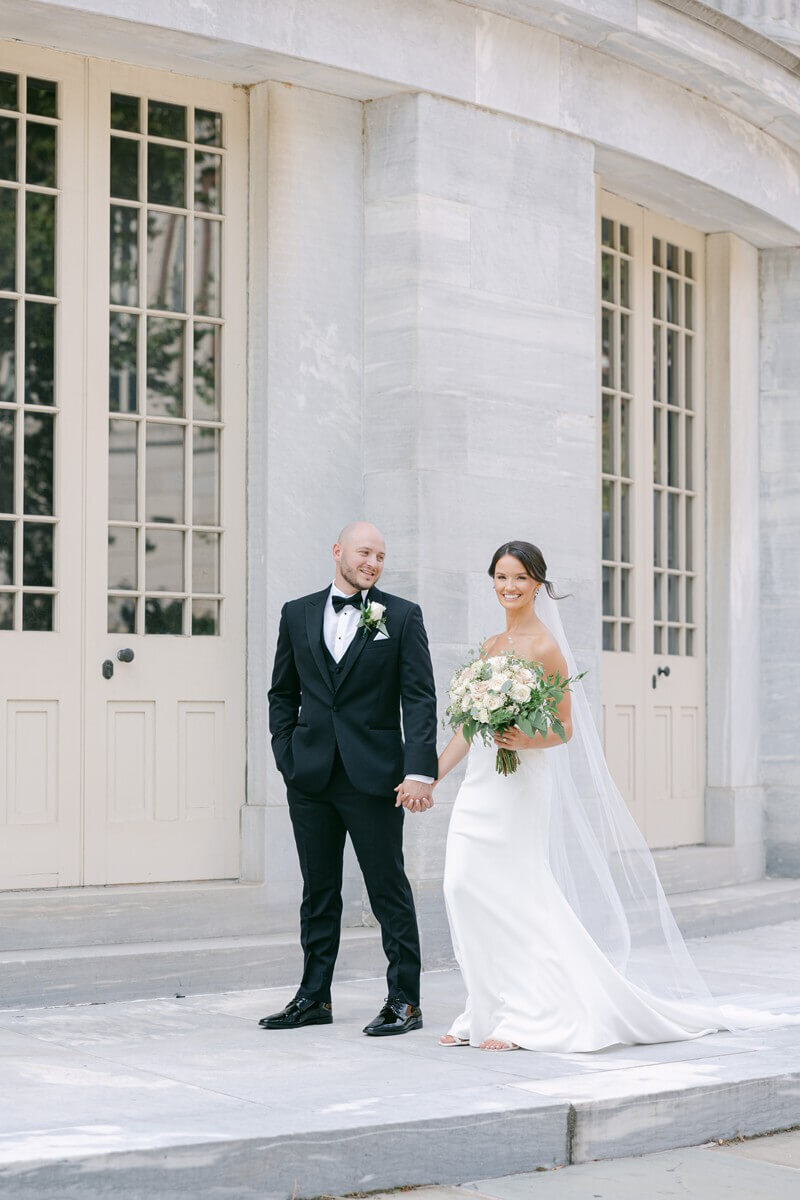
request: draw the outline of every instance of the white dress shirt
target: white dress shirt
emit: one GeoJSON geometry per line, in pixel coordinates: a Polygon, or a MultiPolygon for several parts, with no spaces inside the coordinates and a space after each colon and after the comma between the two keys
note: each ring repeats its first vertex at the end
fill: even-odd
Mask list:
{"type": "MultiPolygon", "coordinates": [[[[360,618],[360,609],[350,605],[345,605],[338,614],[332,604],[332,596],[337,595],[346,598],[351,595],[340,590],[334,583],[331,587],[325,606],[323,625],[323,635],[326,646],[333,658],[338,663],[347,651],[355,636],[360,618]]],[[[432,777],[417,775],[407,775],[406,778],[426,783],[433,783],[432,777]]],[[[368,592],[364,589],[361,593],[362,602],[366,600],[368,592]]]]}
{"type": "MultiPolygon", "coordinates": [[[[333,583],[326,601],[323,628],[324,639],[328,650],[336,662],[340,662],[352,642],[355,635],[360,617],[360,610],[352,605],[345,605],[338,614],[333,605],[332,596],[336,595],[345,598],[350,598],[333,583]]],[[[367,591],[361,591],[362,602],[366,599],[367,591]]]]}

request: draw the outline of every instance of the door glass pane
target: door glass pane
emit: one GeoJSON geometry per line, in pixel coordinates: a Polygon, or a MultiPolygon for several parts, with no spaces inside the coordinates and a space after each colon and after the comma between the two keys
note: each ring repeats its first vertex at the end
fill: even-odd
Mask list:
{"type": "Polygon", "coordinates": [[[4,72],[0,72],[0,108],[12,110],[18,110],[18,78],[15,74],[4,72]]]}
{"type": "Polygon", "coordinates": [[[0,521],[0,585],[11,585],[15,584],[14,571],[14,545],[15,521],[0,521]]]}
{"type": "Polygon", "coordinates": [[[157,211],[149,211],[147,224],[148,238],[147,286],[148,306],[155,309],[177,311],[184,311],[185,239],[185,216],[157,211]]]}
{"type": "Polygon", "coordinates": [[[620,602],[620,614],[627,617],[631,616],[631,588],[630,583],[631,577],[631,573],[630,569],[622,569],[620,581],[621,585],[620,602]]]}
{"type": "Polygon", "coordinates": [[[145,519],[149,522],[168,523],[182,523],[184,519],[184,452],[185,430],[182,425],[147,422],[145,459],[146,471],[145,519]]]}
{"type": "Polygon", "coordinates": [[[178,207],[186,207],[186,151],[179,147],[148,142],[148,199],[149,203],[178,207]]]}
{"type": "Polygon", "coordinates": [[[16,383],[16,319],[17,301],[9,299],[0,299],[0,402],[13,403],[15,399],[16,383]]]}
{"type": "Polygon", "coordinates": [[[620,559],[624,562],[631,562],[631,557],[630,539],[631,535],[630,494],[630,485],[622,483],[621,487],[620,504],[620,559]]]}
{"type": "Polygon", "coordinates": [[[217,593],[219,589],[219,534],[207,532],[195,532],[192,536],[192,592],[197,593],[217,593]]]}
{"type": "Polygon", "coordinates": [[[182,634],[183,610],[183,601],[179,599],[159,599],[155,597],[147,597],[145,604],[145,634],[182,634]]]}
{"type": "Polygon", "coordinates": [[[631,401],[626,398],[622,398],[620,404],[620,469],[623,476],[630,477],[632,473],[631,440],[630,415],[632,406],[631,401]]]}
{"type": "Polygon", "coordinates": [[[676,568],[680,565],[678,560],[679,546],[679,495],[670,492],[667,497],[667,565],[671,568],[676,568]]]}
{"type": "Polygon", "coordinates": [[[26,124],[27,153],[26,164],[26,177],[28,183],[50,188],[55,188],[56,166],[56,146],[57,126],[29,121],[26,124]]]}
{"type": "Polygon", "coordinates": [[[220,415],[220,381],[219,377],[220,365],[219,357],[220,329],[219,325],[205,325],[194,322],[194,355],[193,378],[194,407],[193,414],[196,419],[218,420],[220,415]]]}
{"type": "Polygon", "coordinates": [[[57,117],[57,86],[55,82],[42,79],[29,78],[27,82],[27,110],[29,114],[53,118],[57,117]]]}
{"type": "Polygon", "coordinates": [[[18,177],[17,148],[19,122],[17,118],[0,116],[0,179],[16,181],[18,177]]]}
{"type": "Polygon", "coordinates": [[[221,155],[207,152],[195,152],[195,159],[194,200],[196,209],[213,213],[219,213],[221,202],[221,182],[222,160],[221,155]]]}
{"type": "Polygon", "coordinates": [[[138,272],[139,262],[138,239],[138,209],[126,206],[112,205],[110,211],[110,301],[114,304],[133,306],[138,305],[138,272]]]}
{"type": "Polygon", "coordinates": [[[112,92],[110,104],[110,122],[111,128],[136,133],[140,132],[140,102],[138,97],[112,92]]]}
{"type": "Polygon", "coordinates": [[[109,337],[109,409],[115,412],[136,412],[138,408],[137,379],[138,325],[139,319],[137,315],[123,312],[112,312],[110,316],[109,337]]]}
{"type": "Polygon", "coordinates": [[[27,301],[25,307],[25,404],[53,406],[54,400],[53,389],[55,373],[55,327],[56,305],[33,301],[27,301]]]}
{"type": "Polygon", "coordinates": [[[14,411],[0,410],[0,512],[12,514],[15,510],[15,428],[16,420],[14,411]]]}
{"type": "Polygon", "coordinates": [[[192,635],[217,635],[219,631],[219,601],[206,599],[192,601],[192,635]]]}
{"type": "Polygon", "coordinates": [[[623,307],[627,308],[631,308],[630,283],[630,264],[628,259],[621,258],[619,262],[620,278],[620,302],[623,307]]]}
{"type": "Polygon", "coordinates": [[[198,525],[217,525],[219,520],[219,430],[195,425],[193,447],[193,524],[198,525]]]}
{"type": "Polygon", "coordinates": [[[198,217],[195,221],[195,285],[194,310],[198,315],[220,316],[220,300],[219,293],[221,262],[221,225],[219,221],[202,219],[198,217]]]}
{"type": "Polygon", "coordinates": [[[111,590],[136,590],[138,573],[137,552],[137,529],[129,527],[111,525],[108,531],[108,585],[111,590]]]}
{"type": "Polygon", "coordinates": [[[25,250],[26,272],[26,292],[35,294],[53,296],[55,284],[55,238],[56,196],[34,192],[26,192],[26,243],[25,250]]]}
{"type": "Polygon", "coordinates": [[[112,136],[110,155],[110,190],[113,197],[130,200],[139,200],[139,140],[112,136]]]}
{"type": "Polygon", "coordinates": [[[602,546],[602,557],[607,560],[613,558],[613,512],[614,484],[604,480],[602,487],[602,527],[603,531],[602,546]]]}
{"type": "Polygon", "coordinates": [[[24,419],[24,510],[25,514],[48,516],[53,515],[53,480],[54,420],[52,415],[27,412],[24,419]]]}
{"type": "Polygon", "coordinates": [[[667,418],[667,481],[670,486],[679,486],[679,457],[680,453],[679,430],[679,423],[680,417],[678,413],[671,411],[666,414],[667,418]]]}
{"type": "Polygon", "coordinates": [[[195,109],[195,142],[203,145],[222,146],[222,114],[207,110],[195,109]]]}
{"type": "Polygon", "coordinates": [[[137,423],[133,421],[109,420],[109,517],[113,520],[135,521],[137,517],[137,423]]]}
{"type": "Polygon", "coordinates": [[[602,569],[603,603],[603,614],[614,616],[613,589],[613,568],[605,566],[602,569]]]}
{"type": "Polygon", "coordinates": [[[25,522],[23,526],[23,586],[51,587],[53,583],[53,548],[54,526],[50,524],[25,522]]]}
{"type": "Polygon", "coordinates": [[[108,602],[108,609],[107,628],[109,633],[136,633],[136,623],[137,601],[135,597],[126,597],[110,596],[108,602]]]}
{"type": "Polygon", "coordinates": [[[3,252],[0,256],[0,288],[12,291],[16,289],[17,235],[17,191],[6,188],[0,188],[0,235],[2,242],[3,252]]]}
{"type": "Polygon", "coordinates": [[[183,396],[184,392],[184,341],[185,323],[178,319],[155,317],[147,317],[147,414],[178,417],[184,414],[183,396]]]}
{"type": "Polygon", "coordinates": [[[47,631],[53,629],[53,594],[46,594],[24,593],[22,599],[22,628],[26,631],[47,631]]]}
{"type": "Polygon", "coordinates": [[[148,103],[148,127],[147,131],[149,136],[167,138],[175,140],[186,140],[187,111],[185,107],[177,104],[151,99],[148,103]]]}
{"type": "Polygon", "coordinates": [[[604,387],[612,387],[614,381],[612,330],[613,321],[612,314],[608,309],[603,309],[602,318],[602,383],[604,387]]]}
{"type": "Polygon", "coordinates": [[[146,532],[145,553],[145,583],[147,591],[159,591],[178,592],[183,590],[184,568],[184,533],[178,530],[158,528],[148,528],[146,532]]]}
{"type": "Polygon", "coordinates": [[[605,393],[602,398],[602,470],[607,473],[612,473],[614,469],[613,452],[614,435],[613,428],[613,397],[605,393]]]}

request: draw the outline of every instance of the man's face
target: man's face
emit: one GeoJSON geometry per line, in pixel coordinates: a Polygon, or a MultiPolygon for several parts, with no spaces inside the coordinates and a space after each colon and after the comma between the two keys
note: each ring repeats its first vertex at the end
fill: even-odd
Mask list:
{"type": "Polygon", "coordinates": [[[385,558],[385,546],[384,541],[378,530],[368,526],[356,530],[341,543],[334,545],[334,555],[337,565],[337,574],[354,590],[366,590],[376,584],[382,572],[385,558]]]}

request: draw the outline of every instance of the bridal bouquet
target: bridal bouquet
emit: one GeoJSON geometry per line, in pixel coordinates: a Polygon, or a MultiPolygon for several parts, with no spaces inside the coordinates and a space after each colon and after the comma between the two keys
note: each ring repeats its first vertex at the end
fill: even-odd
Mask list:
{"type": "MultiPolygon", "coordinates": [[[[486,658],[479,657],[470,662],[454,675],[449,688],[450,703],[446,711],[446,721],[455,730],[460,728],[469,744],[479,732],[487,746],[491,744],[495,733],[516,726],[530,738],[540,733],[544,738],[551,728],[565,741],[566,736],[558,714],[558,707],[571,683],[583,676],[564,678],[558,673],[546,676],[541,666],[511,653],[486,658]]],[[[497,752],[496,770],[506,776],[516,771],[520,761],[517,751],[500,747],[497,752]]]]}

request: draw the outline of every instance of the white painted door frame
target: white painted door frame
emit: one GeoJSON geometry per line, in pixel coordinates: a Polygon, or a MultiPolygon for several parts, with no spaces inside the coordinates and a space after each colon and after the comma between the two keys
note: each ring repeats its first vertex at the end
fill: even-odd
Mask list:
{"type": "MultiPolygon", "coordinates": [[[[629,244],[607,248],[606,323],[599,321],[600,359],[611,357],[605,368],[606,402],[601,404],[600,472],[605,481],[603,505],[606,509],[604,599],[606,648],[603,653],[604,739],[610,768],[652,847],[695,844],[704,840],[705,715],[703,446],[704,442],[704,236],[604,191],[598,197],[598,241],[602,257],[603,217],[614,223],[612,241],[624,225],[629,244]],[[654,465],[654,332],[662,325],[659,394],[663,400],[668,377],[664,351],[669,336],[673,362],[668,380],[680,400],[690,385],[694,403],[690,413],[678,405],[658,409],[661,433],[660,471],[673,473],[659,484],[654,465]],[[690,265],[685,252],[691,253],[691,282],[662,262],[660,271],[653,266],[653,238],[660,239],[662,256],[675,246],[675,264],[690,265]],[[654,490],[662,492],[659,551],[670,545],[670,561],[654,565],[654,490]],[[660,277],[660,304],[681,301],[668,325],[654,311],[653,275],[660,277]],[[687,525],[682,515],[692,509],[692,583],[686,584],[687,525]],[[661,619],[675,622],[658,634],[654,581],[661,574],[661,619]],[[683,333],[684,304],[691,294],[693,333],[683,333]],[[684,375],[684,343],[693,344],[693,355],[684,375]],[[627,272],[628,302],[621,302],[622,272],[627,272]],[[667,538],[667,495],[672,521],[673,541],[667,538]],[[698,495],[689,503],[683,494],[687,481],[698,495]],[[621,462],[624,438],[628,438],[630,462],[621,462]],[[627,357],[627,380],[621,377],[620,356],[627,357]],[[692,628],[688,628],[687,607],[691,588],[692,628]],[[671,430],[669,456],[663,438],[671,430]],[[619,581],[627,575],[628,589],[619,581]]],[[[603,286],[599,262],[598,294],[603,286]]]]}

